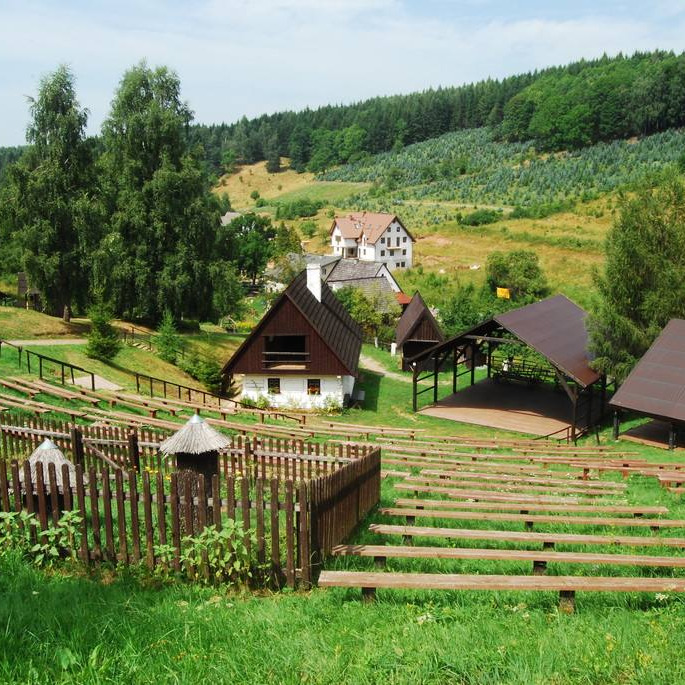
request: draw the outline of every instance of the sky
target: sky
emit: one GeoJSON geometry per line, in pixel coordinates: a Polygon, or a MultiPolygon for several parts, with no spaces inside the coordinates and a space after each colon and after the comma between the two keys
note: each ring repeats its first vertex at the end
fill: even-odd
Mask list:
{"type": "Polygon", "coordinates": [[[40,79],[64,63],[74,72],[79,102],[90,111],[88,133],[97,134],[125,69],[144,59],[152,66],[167,65],[181,77],[182,93],[200,123],[220,123],[282,110],[358,101],[370,97],[473,82],[489,77],[498,78],[579,59],[657,49],[685,52],[685,0],[527,0],[117,0],[0,0],[0,146],[24,144],[29,112],[27,97],[36,93],[40,79]]]}

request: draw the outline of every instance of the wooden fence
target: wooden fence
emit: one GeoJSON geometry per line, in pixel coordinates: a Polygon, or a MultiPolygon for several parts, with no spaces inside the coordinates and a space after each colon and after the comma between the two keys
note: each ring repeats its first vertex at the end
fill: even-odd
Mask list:
{"type": "Polygon", "coordinates": [[[78,555],[85,562],[145,563],[151,569],[166,562],[158,553],[161,546],[172,545],[174,568],[179,569],[187,535],[196,535],[209,524],[220,528],[229,519],[255,535],[255,545],[245,536],[252,564],[276,586],[315,583],[320,565],[333,546],[342,542],[380,499],[380,449],[335,446],[330,454],[325,446],[307,444],[300,441],[244,441],[237,436],[232,447],[219,457],[219,472],[206,490],[202,474],[193,481],[179,478],[170,463],[158,458],[156,450],[162,436],[152,431],[136,435],[141,469],[118,468],[98,456],[101,449],[115,460],[112,448],[116,448],[122,461],[128,462],[131,436],[112,436],[111,429],[58,424],[35,426],[10,426],[1,424],[3,458],[0,462],[0,504],[4,511],[30,511],[38,517],[41,531],[57,523],[61,511],[78,511],[83,520],[78,555]],[[25,456],[47,436],[57,443],[67,456],[76,460],[75,479],[63,468],[61,489],[53,464],[46,473],[38,466],[34,483],[25,456]],[[15,458],[23,450],[23,464],[15,458]]]}

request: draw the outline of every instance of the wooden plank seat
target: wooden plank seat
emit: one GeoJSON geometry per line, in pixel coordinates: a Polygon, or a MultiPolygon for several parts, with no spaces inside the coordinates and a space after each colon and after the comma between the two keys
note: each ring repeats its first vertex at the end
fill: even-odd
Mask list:
{"type": "Polygon", "coordinates": [[[544,549],[551,549],[558,545],[582,545],[646,547],[669,547],[685,549],[685,538],[665,537],[654,535],[643,535],[635,536],[545,532],[530,532],[484,529],[470,529],[382,524],[370,524],[369,531],[376,534],[402,536],[406,541],[418,537],[476,540],[486,540],[496,542],[508,542],[520,544],[542,544],[544,549]]]}
{"type": "MultiPolygon", "coordinates": [[[[578,446],[557,442],[542,442],[538,439],[491,438],[487,438],[459,435],[445,436],[425,435],[411,442],[419,445],[444,446],[458,442],[470,444],[472,443],[497,445],[499,449],[509,448],[521,446],[534,447],[543,447],[556,451],[576,450],[578,446]]],[[[614,447],[603,445],[594,445],[591,449],[595,452],[600,453],[609,451],[614,452],[614,447]]],[[[388,437],[384,442],[399,444],[404,444],[408,441],[388,437]]],[[[622,451],[621,454],[636,454],[636,451],[622,451]]]]}
{"type": "Polygon", "coordinates": [[[151,398],[141,395],[132,393],[116,392],[118,393],[109,393],[122,401],[132,401],[144,406],[154,407],[161,410],[166,411],[174,415],[180,411],[189,410],[199,414],[205,414],[209,411],[220,415],[222,419],[229,415],[234,415],[236,411],[234,406],[226,407],[220,407],[212,405],[208,405],[170,398],[163,398],[157,397],[151,398]]]}
{"type": "MultiPolygon", "coordinates": [[[[62,408],[51,407],[42,403],[33,401],[28,399],[24,399],[7,395],[3,393],[0,393],[0,402],[9,409],[21,409],[25,411],[29,411],[37,415],[41,415],[53,411],[60,411],[62,408]]],[[[68,411],[63,412],[68,414],[68,411]]]]}
{"type": "Polygon", "coordinates": [[[406,436],[413,441],[412,435],[425,432],[425,429],[417,428],[406,428],[390,426],[373,426],[332,421],[317,417],[313,424],[316,428],[320,427],[342,429],[350,429],[350,432],[358,431],[362,433],[368,433],[376,435],[381,435],[406,436]]]}
{"type": "Polygon", "coordinates": [[[24,386],[23,385],[12,380],[0,378],[0,386],[21,393],[22,395],[26,395],[32,400],[40,391],[33,388],[29,388],[24,386]]]}
{"type": "MultiPolygon", "coordinates": [[[[533,485],[496,481],[444,479],[415,476],[407,476],[404,481],[409,484],[417,483],[439,487],[476,487],[482,490],[494,490],[520,492],[548,492],[552,494],[567,494],[579,496],[605,496],[619,493],[614,489],[575,486],[571,487],[538,484],[533,485]]],[[[575,481],[576,484],[583,481],[575,481]]]]}
{"type": "Polygon", "coordinates": [[[439,468],[445,470],[457,471],[475,469],[507,473],[551,474],[556,475],[566,474],[568,478],[582,478],[582,469],[570,468],[565,468],[559,471],[555,471],[543,465],[531,464],[523,464],[482,461],[463,460],[451,459],[447,461],[422,457],[416,457],[400,455],[386,455],[384,451],[381,456],[384,462],[398,465],[403,464],[419,468],[439,468]]]}
{"type": "Polygon", "coordinates": [[[653,530],[664,528],[685,528],[685,520],[673,519],[659,519],[577,516],[529,514],[494,513],[475,511],[433,510],[410,508],[389,507],[379,509],[379,513],[383,515],[405,517],[408,525],[412,525],[417,518],[434,518],[481,521],[516,522],[523,522],[529,530],[536,524],[560,524],[594,526],[639,527],[647,527],[653,530]]]}
{"type": "Polygon", "coordinates": [[[521,513],[527,513],[533,511],[545,511],[563,513],[594,513],[604,515],[630,515],[634,516],[655,515],[665,515],[669,511],[667,507],[659,506],[641,506],[587,504],[548,504],[505,502],[477,502],[428,499],[400,498],[395,501],[395,505],[401,507],[408,507],[433,509],[459,509],[517,511],[521,513]]]}
{"type": "Polygon", "coordinates": [[[468,448],[473,450],[486,449],[507,449],[520,452],[522,456],[546,454],[557,456],[578,456],[603,458],[609,455],[618,458],[629,457],[640,453],[634,451],[616,451],[607,449],[583,448],[571,447],[560,450],[541,445],[536,446],[516,445],[501,446],[502,443],[482,441],[471,441],[460,439],[450,439],[445,443],[438,443],[432,442],[426,444],[419,440],[409,442],[407,441],[391,440],[380,437],[379,439],[387,448],[399,447],[413,451],[438,451],[453,452],[455,448],[468,448]]]}
{"type": "Polygon", "coordinates": [[[685,473],[673,472],[667,472],[663,473],[659,473],[657,477],[659,484],[672,490],[680,490],[684,482],[685,484],[685,473]]]}
{"type": "Polygon", "coordinates": [[[435,546],[379,545],[354,545],[344,544],[335,546],[332,550],[332,554],[338,556],[351,556],[372,557],[378,567],[383,567],[388,558],[412,558],[469,560],[522,561],[532,561],[534,574],[542,574],[546,572],[548,563],[593,564],[652,567],[685,568],[685,556],[657,556],[614,553],[563,552],[546,550],[496,549],[488,548],[459,548],[435,546]]]}
{"type": "Polygon", "coordinates": [[[508,591],[556,591],[560,593],[560,610],[573,613],[575,606],[575,591],[608,592],[653,592],[664,593],[685,591],[685,578],[618,577],[582,576],[543,576],[448,574],[338,571],[322,571],[318,583],[320,587],[330,587],[361,588],[363,598],[367,601],[374,599],[376,589],[508,591]]]}
{"type": "Polygon", "coordinates": [[[478,501],[505,501],[547,503],[581,503],[578,497],[567,496],[541,495],[528,495],[521,493],[507,493],[488,490],[468,489],[455,489],[436,488],[432,486],[423,486],[418,484],[396,483],[393,487],[398,490],[406,490],[413,491],[417,497],[420,492],[435,494],[457,499],[466,499],[478,501]]]}
{"type": "Polygon", "coordinates": [[[21,378],[12,378],[11,380],[23,386],[37,394],[39,393],[66,400],[87,402],[96,406],[100,400],[89,397],[85,397],[79,392],[75,392],[64,387],[55,385],[42,380],[28,380],[21,378]]]}
{"type": "Polygon", "coordinates": [[[451,471],[432,469],[423,469],[419,476],[427,476],[436,477],[449,483],[454,478],[463,479],[530,484],[559,485],[577,487],[584,487],[587,482],[594,488],[605,488],[609,490],[622,491],[626,489],[624,484],[606,482],[596,480],[576,483],[575,479],[554,477],[554,474],[546,475],[539,474],[534,476],[526,474],[513,475],[509,474],[472,471],[451,471]]]}

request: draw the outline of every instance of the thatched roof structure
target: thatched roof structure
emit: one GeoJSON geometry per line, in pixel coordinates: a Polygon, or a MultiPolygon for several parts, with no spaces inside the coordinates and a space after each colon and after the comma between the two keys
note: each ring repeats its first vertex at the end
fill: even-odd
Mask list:
{"type": "Polygon", "coordinates": [[[203,418],[196,414],[187,421],[187,423],[160,445],[160,451],[166,454],[202,454],[210,452],[216,452],[231,445],[231,440],[207,424],[203,418]]]}
{"type": "MultiPolygon", "coordinates": [[[[54,442],[46,438],[36,449],[29,458],[32,484],[35,486],[37,475],[37,463],[42,463],[44,483],[49,484],[48,468],[50,463],[54,464],[55,468],[56,484],[61,489],[63,485],[62,472],[62,466],[66,464],[68,468],[70,481],[71,485],[75,483],[76,471],[74,466],[64,455],[54,442]]],[[[20,480],[23,481],[23,469],[20,469],[20,480]]]]}

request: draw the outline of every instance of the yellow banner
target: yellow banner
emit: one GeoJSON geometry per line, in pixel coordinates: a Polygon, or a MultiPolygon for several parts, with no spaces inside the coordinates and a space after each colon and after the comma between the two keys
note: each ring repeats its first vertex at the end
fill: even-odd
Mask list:
{"type": "Polygon", "coordinates": [[[503,288],[497,287],[496,292],[497,298],[506,299],[510,299],[510,290],[507,288],[503,288]]]}

